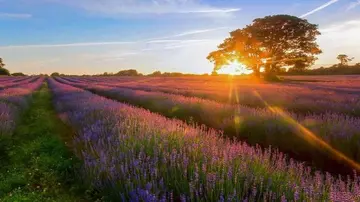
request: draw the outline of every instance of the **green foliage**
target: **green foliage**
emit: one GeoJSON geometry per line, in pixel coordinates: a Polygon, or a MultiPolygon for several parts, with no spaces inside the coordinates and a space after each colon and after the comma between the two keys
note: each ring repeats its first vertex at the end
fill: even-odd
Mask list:
{"type": "Polygon", "coordinates": [[[50,76],[52,77],[56,77],[61,75],[57,72],[52,73],[50,76]]]}
{"type": "Polygon", "coordinates": [[[0,75],[3,75],[10,76],[10,74],[9,70],[8,70],[4,68],[0,68],[0,75]]]}
{"type": "Polygon", "coordinates": [[[25,74],[20,72],[15,72],[17,73],[13,73],[10,75],[15,76],[27,76],[25,74]]]}
{"type": "Polygon", "coordinates": [[[351,65],[342,66],[344,65],[334,65],[330,67],[326,68],[322,67],[316,69],[312,69],[300,71],[296,70],[298,69],[291,68],[286,72],[281,74],[284,75],[355,75],[360,74],[360,64],[349,66],[351,65]]]}
{"type": "Polygon", "coordinates": [[[71,132],[58,118],[52,107],[51,96],[46,86],[43,86],[42,89],[35,93],[33,99],[33,103],[29,110],[23,116],[22,122],[17,128],[12,138],[6,140],[7,146],[6,155],[1,156],[7,161],[1,161],[0,174],[0,201],[82,201],[81,194],[84,190],[79,180],[78,170],[80,169],[80,163],[71,153],[64,143],[71,133],[71,132]]]}
{"type": "Polygon", "coordinates": [[[116,76],[139,76],[139,72],[138,74],[137,70],[133,69],[128,69],[130,70],[125,70],[119,71],[119,72],[114,75],[116,76]]]}
{"type": "Polygon", "coordinates": [[[265,75],[271,76],[279,71],[281,67],[290,65],[305,66],[309,66],[318,58],[314,57],[322,52],[316,42],[316,38],[320,33],[317,25],[309,23],[307,20],[288,15],[273,15],[255,19],[252,24],[248,25],[244,28],[235,30],[230,33],[230,37],[225,39],[223,43],[218,46],[218,50],[211,52],[206,58],[215,64],[215,70],[219,70],[223,66],[232,62],[237,61],[247,66],[248,68],[253,70],[256,76],[260,76],[260,67],[265,67],[265,75]]]}
{"type": "Polygon", "coordinates": [[[340,65],[345,66],[346,66],[355,58],[350,58],[348,55],[344,54],[339,54],[337,57],[337,58],[340,62],[340,65]]]}
{"type": "Polygon", "coordinates": [[[161,71],[156,71],[152,73],[147,76],[161,76],[162,75],[161,71]]]}

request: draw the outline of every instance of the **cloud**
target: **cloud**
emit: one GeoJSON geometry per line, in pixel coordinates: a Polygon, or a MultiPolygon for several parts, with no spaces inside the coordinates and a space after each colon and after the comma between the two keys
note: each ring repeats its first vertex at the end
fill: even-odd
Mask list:
{"type": "Polygon", "coordinates": [[[209,39],[193,39],[189,40],[154,40],[146,41],[147,44],[152,44],[167,43],[191,43],[198,42],[209,41],[209,39]]]}
{"type": "Polygon", "coordinates": [[[1,13],[0,11],[0,18],[13,18],[24,19],[31,18],[32,16],[31,14],[19,13],[1,13]]]}
{"type": "Polygon", "coordinates": [[[212,9],[202,10],[198,10],[178,11],[178,13],[185,13],[183,14],[190,13],[229,13],[236,12],[241,10],[241,8],[230,8],[228,9],[212,9]]]}
{"type": "Polygon", "coordinates": [[[345,53],[349,55],[354,55],[355,57],[360,50],[360,40],[358,36],[360,32],[360,20],[349,20],[343,22],[333,23],[335,24],[319,29],[323,33],[318,38],[318,43],[320,47],[324,50],[324,53],[319,56],[318,64],[322,64],[323,65],[328,64],[332,64],[336,63],[336,58],[337,54],[341,53],[345,53]]]}
{"type": "Polygon", "coordinates": [[[198,39],[188,40],[182,40],[170,39],[173,38],[181,37],[199,34],[209,32],[211,32],[227,28],[228,27],[218,27],[220,28],[204,29],[198,30],[194,30],[183,32],[182,33],[158,38],[148,39],[136,41],[124,41],[102,42],[93,42],[77,43],[55,44],[46,44],[24,45],[16,45],[4,46],[0,46],[0,49],[17,49],[38,48],[53,48],[74,47],[96,46],[107,46],[122,45],[137,44],[142,43],[149,44],[170,43],[178,43],[193,42],[197,42],[206,40],[207,39],[203,39],[197,40],[198,39]]]}
{"type": "Polygon", "coordinates": [[[348,11],[353,9],[357,7],[358,6],[360,6],[360,0],[356,0],[358,1],[352,2],[350,3],[346,10],[348,11]]]}
{"type": "Polygon", "coordinates": [[[320,29],[320,32],[325,33],[330,33],[339,32],[339,34],[340,34],[345,31],[347,31],[351,29],[358,28],[360,27],[360,20],[349,20],[344,22],[331,25],[327,27],[323,28],[320,29]]]}
{"type": "Polygon", "coordinates": [[[196,40],[167,40],[149,41],[150,43],[141,44],[136,48],[132,48],[124,50],[107,52],[100,54],[91,54],[81,55],[76,58],[83,58],[88,60],[101,61],[124,60],[130,57],[130,58],[136,55],[145,54],[149,53],[150,54],[159,51],[178,49],[186,47],[197,46],[208,44],[215,44],[222,40],[208,39],[200,39],[196,40]],[[147,46],[151,44],[151,47],[147,46]]]}
{"type": "Polygon", "coordinates": [[[316,8],[315,9],[308,12],[300,16],[302,18],[304,18],[317,12],[320,11],[325,8],[339,1],[340,0],[330,0],[330,1],[316,8]]]}
{"type": "Polygon", "coordinates": [[[200,40],[195,42],[189,43],[177,44],[165,46],[163,49],[165,50],[174,49],[182,48],[192,46],[196,46],[205,44],[214,43],[214,41],[218,41],[216,40],[200,40]]]}
{"type": "Polygon", "coordinates": [[[209,29],[195,30],[189,31],[174,35],[171,37],[179,37],[191,35],[203,33],[215,31],[224,29],[228,29],[230,27],[218,27],[220,28],[209,29]]]}
{"type": "Polygon", "coordinates": [[[5,49],[30,48],[49,48],[68,47],[72,47],[91,46],[97,46],[116,45],[122,45],[135,43],[137,42],[89,42],[85,43],[77,43],[59,44],[47,44],[29,45],[24,45],[6,46],[0,46],[0,49],[5,49]]]}
{"type": "Polygon", "coordinates": [[[132,0],[75,0],[42,0],[48,2],[55,2],[60,4],[64,4],[80,8],[88,11],[100,13],[107,15],[135,15],[143,14],[141,15],[168,14],[199,14],[204,17],[212,15],[224,16],[224,14],[228,14],[240,11],[242,8],[224,8],[216,7],[202,3],[202,1],[198,0],[132,0]]]}

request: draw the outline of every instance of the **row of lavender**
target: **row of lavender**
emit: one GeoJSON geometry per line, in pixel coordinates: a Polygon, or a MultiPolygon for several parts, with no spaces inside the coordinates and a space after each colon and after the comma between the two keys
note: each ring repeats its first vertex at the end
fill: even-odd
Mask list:
{"type": "Polygon", "coordinates": [[[179,121],[169,119],[151,112],[107,99],[84,90],[49,79],[49,85],[54,95],[55,106],[62,119],[74,128],[76,132],[73,145],[78,154],[84,161],[84,173],[100,191],[108,191],[108,195],[126,201],[217,201],[238,201],[242,199],[250,201],[260,200],[269,201],[279,200],[306,201],[355,201],[360,199],[360,177],[354,176],[352,180],[344,180],[316,172],[312,174],[311,170],[302,164],[286,159],[283,154],[270,150],[263,151],[240,142],[235,142],[219,137],[216,131],[200,127],[192,127],[179,121]]]}
{"type": "Polygon", "coordinates": [[[124,88],[117,88],[94,84],[87,82],[72,82],[66,79],[56,78],[61,82],[92,91],[93,92],[116,100],[133,104],[164,115],[168,117],[175,117],[184,120],[189,120],[189,117],[198,123],[217,129],[224,131],[224,135],[228,137],[236,137],[253,145],[258,144],[267,147],[271,145],[299,159],[311,162],[318,167],[333,172],[347,173],[352,169],[344,170],[340,165],[349,163],[352,168],[351,158],[360,162],[360,119],[345,115],[329,113],[321,115],[307,114],[309,115],[300,115],[283,111],[279,109],[271,107],[264,109],[256,109],[239,105],[235,106],[197,98],[158,92],[149,92],[124,88]],[[336,151],[343,153],[349,158],[338,161],[339,154],[336,151]]]}
{"type": "Polygon", "coordinates": [[[360,92],[357,88],[355,84],[347,83],[348,88],[336,88],[337,82],[332,82],[335,84],[323,86],[316,84],[297,83],[279,84],[263,84],[240,82],[233,81],[220,83],[215,81],[203,82],[199,82],[193,79],[182,80],[178,78],[171,78],[173,81],[168,81],[163,78],[144,78],[140,79],[132,78],[118,78],[120,77],[100,78],[87,77],[83,78],[75,78],[73,79],[115,87],[129,88],[135,90],[141,90],[153,92],[160,92],[198,97],[217,101],[221,102],[245,105],[251,107],[266,107],[263,101],[257,97],[259,93],[268,104],[277,106],[291,111],[304,113],[308,112],[317,113],[333,112],[340,113],[345,113],[354,116],[360,116],[360,100],[359,96],[360,92]]]}
{"type": "Polygon", "coordinates": [[[19,83],[16,83],[16,87],[8,88],[0,90],[0,136],[11,135],[16,126],[16,122],[21,111],[25,109],[28,105],[32,92],[40,87],[44,80],[44,77],[34,77],[23,81],[19,81],[19,83]]]}
{"type": "Polygon", "coordinates": [[[34,77],[24,77],[16,78],[11,77],[1,80],[0,81],[0,90],[8,88],[12,88],[36,81],[38,77],[32,76],[34,77]]]}
{"type": "Polygon", "coordinates": [[[0,83],[7,82],[17,82],[28,78],[30,77],[25,76],[17,77],[1,76],[0,77],[0,83]]]}

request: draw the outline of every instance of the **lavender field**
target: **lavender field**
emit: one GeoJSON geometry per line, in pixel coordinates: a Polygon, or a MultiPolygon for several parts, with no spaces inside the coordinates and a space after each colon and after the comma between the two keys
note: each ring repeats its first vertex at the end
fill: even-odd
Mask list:
{"type": "MultiPolygon", "coordinates": [[[[55,105],[63,120],[75,128],[77,135],[74,140],[77,151],[77,155],[84,159],[84,173],[91,179],[93,184],[100,189],[105,190],[115,198],[133,201],[219,201],[236,201],[240,199],[252,201],[264,200],[301,201],[305,200],[322,201],[331,200],[335,201],[350,200],[359,200],[359,177],[352,175],[346,182],[336,177],[312,169],[302,163],[289,159],[277,150],[268,148],[252,147],[244,142],[234,141],[223,135],[221,131],[210,129],[205,125],[201,126],[194,126],[186,124],[176,119],[168,119],[158,114],[130,105],[136,100],[155,99],[164,108],[182,104],[199,113],[207,113],[201,110],[203,106],[207,109],[216,111],[212,115],[204,114],[204,116],[214,117],[218,111],[227,110],[227,106],[223,104],[192,97],[175,97],[172,93],[167,100],[165,94],[145,96],[147,92],[136,93],[126,91],[121,88],[113,88],[89,82],[84,83],[82,78],[57,78],[49,80],[50,85],[55,97],[55,105]],[[116,101],[116,97],[129,97],[125,104],[116,101]],[[105,92],[109,92],[105,96],[116,95],[113,100],[100,96],[105,92]],[[198,104],[200,111],[192,108],[190,104],[198,104]],[[95,95],[87,90],[95,91],[95,95]],[[206,108],[209,103],[212,108],[206,108]]],[[[360,128],[353,127],[354,134],[348,133],[341,136],[341,131],[335,132],[337,127],[331,128],[329,123],[328,133],[324,132],[322,139],[338,138],[343,140],[350,139],[358,134],[360,128]]],[[[261,109],[246,108],[244,116],[270,116],[262,121],[247,124],[265,124],[269,118],[281,119],[275,115],[268,115],[261,109]]],[[[338,120],[340,128],[349,121],[357,122],[357,119],[344,115],[331,118],[331,115],[323,115],[321,121],[338,120]]],[[[274,128],[286,127],[291,123],[273,124],[274,128]]],[[[351,160],[354,170],[358,169],[357,164],[351,160]]],[[[231,124],[242,124],[236,118],[231,124]]],[[[274,132],[268,136],[277,136],[274,132]]],[[[296,135],[288,131],[288,135],[296,135]]]]}
{"type": "MultiPolygon", "coordinates": [[[[133,81],[128,85],[126,78],[109,78],[111,79],[91,78],[55,78],[60,82],[82,88],[106,97],[138,106],[163,115],[170,118],[174,118],[223,131],[223,136],[244,141],[252,145],[260,145],[264,147],[273,146],[300,160],[311,161],[314,165],[326,170],[345,173],[353,171],[340,166],[344,163],[353,164],[350,159],[360,162],[360,143],[359,139],[360,129],[360,119],[351,113],[356,105],[360,104],[359,99],[353,94],[342,92],[342,94],[324,90],[320,92],[330,96],[320,96],[306,86],[310,84],[291,83],[287,86],[283,86],[271,84],[257,84],[257,90],[250,96],[243,92],[250,92],[253,86],[247,86],[241,81],[228,84],[237,86],[238,91],[231,92],[238,97],[244,96],[243,99],[255,104],[255,100],[263,104],[258,106],[252,106],[241,104],[226,103],[190,95],[177,94],[175,90],[168,94],[157,90],[162,78],[150,79],[154,85],[149,84],[147,89],[153,90],[134,90],[133,85],[147,82],[148,78],[143,78],[137,82],[133,81]],[[307,111],[303,113],[297,113],[279,104],[275,105],[273,100],[290,100],[289,95],[293,97],[301,97],[301,100],[293,100],[292,105],[309,107],[313,103],[319,111],[307,111]],[[345,102],[351,101],[351,105],[335,101],[337,96],[345,102]],[[351,159],[340,157],[335,151],[339,151],[351,159]],[[348,107],[350,113],[339,113],[348,107]],[[340,105],[345,107],[338,106],[334,111],[330,106],[340,105]],[[309,100],[305,106],[303,100],[309,100]],[[279,91],[273,90],[275,85],[279,91]],[[266,92],[266,96],[262,96],[262,92],[266,92]]],[[[178,82],[174,79],[167,84],[168,89],[182,88],[189,83],[200,82],[195,79],[182,80],[181,77],[178,82]],[[186,83],[183,85],[176,85],[180,82],[186,83]]],[[[215,80],[202,84],[193,84],[193,89],[205,89],[207,85],[214,86],[220,81],[215,80]]],[[[221,90],[218,95],[225,94],[221,90]]]]}
{"type": "Polygon", "coordinates": [[[11,135],[15,127],[21,113],[21,112],[27,108],[30,101],[32,92],[39,88],[45,79],[41,77],[27,77],[22,79],[14,78],[5,78],[7,79],[2,78],[0,81],[1,88],[4,88],[0,92],[0,136],[7,136],[11,135]]]}
{"type": "MultiPolygon", "coordinates": [[[[360,105],[357,84],[360,80],[356,77],[341,77],[329,81],[324,77],[288,77],[288,82],[280,84],[255,82],[250,85],[248,81],[235,78],[159,77],[33,77],[14,78],[0,78],[3,89],[0,89],[0,126],[1,136],[0,143],[8,144],[21,122],[21,115],[27,111],[38,98],[37,92],[48,92],[51,97],[49,107],[54,107],[54,115],[72,131],[64,141],[68,148],[79,161],[79,167],[70,166],[66,160],[66,169],[76,169],[77,176],[92,196],[85,200],[124,201],[360,201],[360,191],[360,120],[357,109],[360,105]],[[36,98],[32,101],[33,92],[36,98]]],[[[45,186],[50,186],[48,182],[33,189],[30,182],[19,190],[30,190],[44,197],[45,186]]],[[[6,183],[12,182],[0,180],[0,195],[5,194],[11,196],[5,191],[6,183]]],[[[0,150],[2,159],[13,156],[12,152],[0,150]]],[[[82,201],[70,197],[61,195],[61,201],[82,201]]],[[[50,167],[57,165],[46,159],[50,167]]],[[[36,117],[42,117],[44,112],[39,111],[36,117]]],[[[59,123],[55,122],[48,126],[53,127],[59,123]]],[[[12,196],[20,191],[11,191],[12,196]]],[[[39,151],[46,151],[43,145],[39,151]]],[[[19,135],[16,131],[14,138],[19,135]]]]}
{"type": "Polygon", "coordinates": [[[360,37],[360,0],[253,0],[249,1],[221,0],[0,0],[0,92],[0,202],[319,202],[360,202],[360,37]]]}

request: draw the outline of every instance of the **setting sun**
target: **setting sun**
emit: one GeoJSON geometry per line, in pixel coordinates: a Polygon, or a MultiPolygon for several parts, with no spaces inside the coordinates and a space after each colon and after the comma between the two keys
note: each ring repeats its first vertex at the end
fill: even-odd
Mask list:
{"type": "Polygon", "coordinates": [[[62,201],[66,202],[89,201],[181,201],[185,202],[208,201],[295,201],[360,201],[360,37],[360,0],[242,0],[23,0],[0,0],[0,76],[0,201],[62,201]]]}
{"type": "Polygon", "coordinates": [[[237,61],[236,61],[234,62],[233,62],[228,65],[223,66],[218,72],[220,74],[238,75],[244,74],[248,74],[252,73],[252,70],[248,70],[245,65],[242,64],[237,61]]]}

